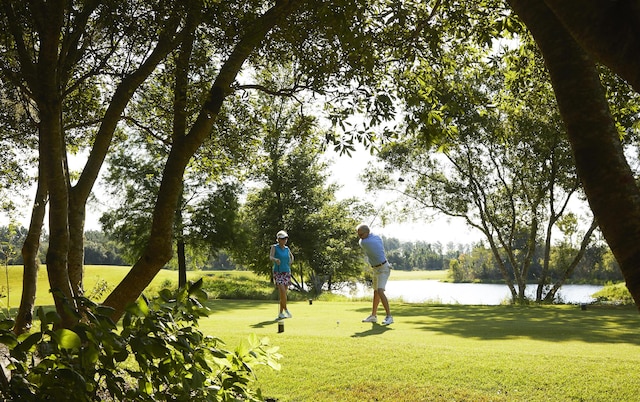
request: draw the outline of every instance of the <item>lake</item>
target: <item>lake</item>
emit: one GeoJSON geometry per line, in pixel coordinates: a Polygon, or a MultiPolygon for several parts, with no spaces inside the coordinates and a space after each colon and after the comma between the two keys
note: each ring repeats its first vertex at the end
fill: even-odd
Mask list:
{"type": "MultiPolygon", "coordinates": [[[[389,299],[401,299],[408,303],[430,303],[476,305],[499,305],[510,298],[510,293],[507,286],[502,284],[452,283],[441,282],[437,280],[388,280],[386,294],[389,299]]],[[[558,294],[563,303],[574,304],[589,303],[595,300],[591,295],[602,289],[602,286],[592,285],[563,285],[558,294]]],[[[372,295],[372,288],[359,284],[354,290],[344,289],[338,292],[351,297],[360,297],[372,295]]],[[[537,285],[531,284],[526,287],[526,294],[529,298],[534,299],[537,285]]]]}

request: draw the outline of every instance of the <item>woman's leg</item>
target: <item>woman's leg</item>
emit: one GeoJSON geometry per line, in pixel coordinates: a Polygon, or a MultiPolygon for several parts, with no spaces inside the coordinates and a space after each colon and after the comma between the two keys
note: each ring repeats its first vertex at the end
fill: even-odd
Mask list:
{"type": "Polygon", "coordinates": [[[280,284],[278,286],[280,305],[280,313],[281,313],[285,310],[287,310],[287,290],[285,286],[280,284]]]}

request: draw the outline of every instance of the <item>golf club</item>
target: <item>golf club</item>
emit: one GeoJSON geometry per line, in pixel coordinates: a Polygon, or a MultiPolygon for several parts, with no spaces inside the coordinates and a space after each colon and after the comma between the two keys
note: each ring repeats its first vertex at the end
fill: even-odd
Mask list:
{"type": "MultiPolygon", "coordinates": [[[[384,205],[383,205],[379,207],[369,225],[370,228],[371,226],[378,216],[381,211],[384,207],[384,205]]],[[[399,182],[403,182],[406,180],[402,177],[400,177],[396,180],[399,182]]]]}

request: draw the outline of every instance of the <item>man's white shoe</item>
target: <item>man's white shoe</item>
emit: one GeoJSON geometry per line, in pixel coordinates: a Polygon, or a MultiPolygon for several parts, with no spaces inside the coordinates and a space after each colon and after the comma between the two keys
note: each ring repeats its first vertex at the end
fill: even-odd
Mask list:
{"type": "Polygon", "coordinates": [[[375,315],[371,315],[361,321],[363,322],[376,323],[377,321],[377,317],[375,315]]]}
{"type": "Polygon", "coordinates": [[[275,321],[280,320],[287,318],[283,313],[280,313],[276,319],[277,320],[275,321]]]}
{"type": "Polygon", "coordinates": [[[292,317],[291,313],[287,310],[285,310],[284,313],[287,319],[288,318],[292,318],[292,317]]]}
{"type": "Polygon", "coordinates": [[[388,325],[393,323],[394,321],[392,316],[386,316],[382,323],[384,325],[388,325]]]}

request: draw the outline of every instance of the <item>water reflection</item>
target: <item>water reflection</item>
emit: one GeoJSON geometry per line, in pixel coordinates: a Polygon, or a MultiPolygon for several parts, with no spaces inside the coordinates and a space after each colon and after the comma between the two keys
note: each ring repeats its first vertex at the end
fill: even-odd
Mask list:
{"type": "MultiPolygon", "coordinates": [[[[429,302],[447,304],[492,305],[498,305],[510,299],[510,293],[506,285],[492,284],[447,283],[436,280],[414,280],[394,281],[390,280],[387,284],[386,295],[392,299],[400,299],[409,303],[420,303],[429,302]]],[[[595,300],[591,295],[600,290],[603,286],[591,285],[565,285],[560,290],[558,296],[562,302],[575,304],[584,303],[589,303],[595,300]]],[[[354,290],[345,289],[339,293],[352,297],[363,297],[372,295],[372,289],[363,285],[359,284],[354,290]]],[[[534,299],[537,285],[532,284],[527,286],[526,293],[529,298],[534,299]]]]}

